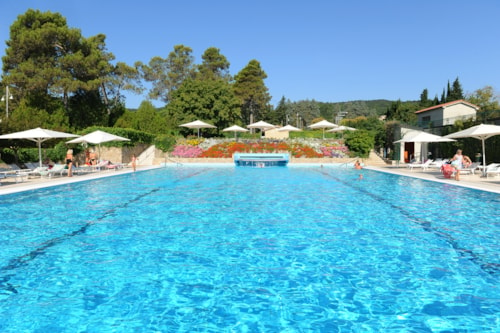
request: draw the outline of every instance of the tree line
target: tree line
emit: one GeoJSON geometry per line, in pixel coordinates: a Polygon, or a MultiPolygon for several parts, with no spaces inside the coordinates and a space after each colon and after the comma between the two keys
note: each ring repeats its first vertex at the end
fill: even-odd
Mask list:
{"type": "Polygon", "coordinates": [[[195,64],[192,49],[183,45],[175,45],[173,50],[164,58],[155,55],[148,63],[137,62],[131,65],[115,60],[115,56],[107,50],[104,33],[85,38],[79,29],[69,27],[61,14],[30,9],[19,17],[11,26],[5,55],[2,59],[2,84],[9,87],[15,98],[10,104],[10,118],[3,117],[1,125],[2,132],[40,126],[69,131],[76,131],[92,126],[125,126],[156,133],[177,129],[178,123],[199,118],[212,122],[220,128],[227,125],[248,123],[251,119],[263,119],[272,108],[270,104],[271,97],[264,83],[267,75],[255,59],[233,77],[229,73],[229,62],[219,49],[211,46],[202,54],[202,64],[195,64]],[[146,101],[137,113],[125,109],[124,91],[147,94],[149,100],[159,100],[166,104],[158,113],[151,113],[151,103],[146,101]],[[143,83],[149,83],[151,88],[146,90],[143,83]]]}

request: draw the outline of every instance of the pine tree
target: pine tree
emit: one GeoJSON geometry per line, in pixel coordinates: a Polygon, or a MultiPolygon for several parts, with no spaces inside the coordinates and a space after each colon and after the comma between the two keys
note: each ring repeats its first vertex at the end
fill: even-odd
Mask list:
{"type": "Polygon", "coordinates": [[[460,83],[458,77],[457,77],[453,83],[452,88],[449,94],[448,101],[452,101],[464,99],[463,91],[460,83]]]}
{"type": "Polygon", "coordinates": [[[246,67],[241,70],[235,77],[235,82],[233,86],[235,95],[241,100],[241,111],[244,124],[260,120],[265,119],[266,113],[269,109],[269,103],[271,99],[268,90],[263,81],[267,78],[267,75],[262,69],[259,62],[256,60],[251,60],[246,67]]]}
{"type": "Polygon", "coordinates": [[[426,89],[424,89],[420,96],[420,107],[425,108],[431,105],[431,101],[428,98],[428,90],[426,89]]]}

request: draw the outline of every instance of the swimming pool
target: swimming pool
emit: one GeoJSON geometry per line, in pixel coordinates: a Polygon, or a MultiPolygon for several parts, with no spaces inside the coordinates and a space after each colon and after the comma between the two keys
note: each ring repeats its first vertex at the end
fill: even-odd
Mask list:
{"type": "Polygon", "coordinates": [[[0,214],[4,217],[0,225],[0,332],[498,332],[500,328],[500,241],[499,196],[495,194],[363,169],[364,179],[358,180],[359,171],[341,168],[299,167],[276,168],[188,167],[165,168],[9,195],[1,197],[0,214]]]}

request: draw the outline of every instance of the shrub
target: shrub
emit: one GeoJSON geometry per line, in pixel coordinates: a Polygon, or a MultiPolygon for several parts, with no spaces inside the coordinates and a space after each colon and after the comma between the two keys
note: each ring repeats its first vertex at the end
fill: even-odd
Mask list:
{"type": "Polygon", "coordinates": [[[193,158],[199,157],[202,153],[203,152],[201,148],[193,146],[187,145],[176,145],[171,155],[176,157],[193,158]]]}

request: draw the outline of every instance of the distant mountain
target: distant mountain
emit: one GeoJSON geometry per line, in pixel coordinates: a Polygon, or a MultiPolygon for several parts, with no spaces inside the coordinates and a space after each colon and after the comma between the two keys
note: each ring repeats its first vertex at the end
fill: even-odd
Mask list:
{"type": "Polygon", "coordinates": [[[320,112],[322,117],[327,118],[335,118],[338,114],[342,113],[344,117],[353,118],[360,116],[379,116],[386,113],[387,110],[391,105],[394,101],[381,99],[379,100],[361,100],[342,102],[318,102],[320,105],[320,112]]]}

